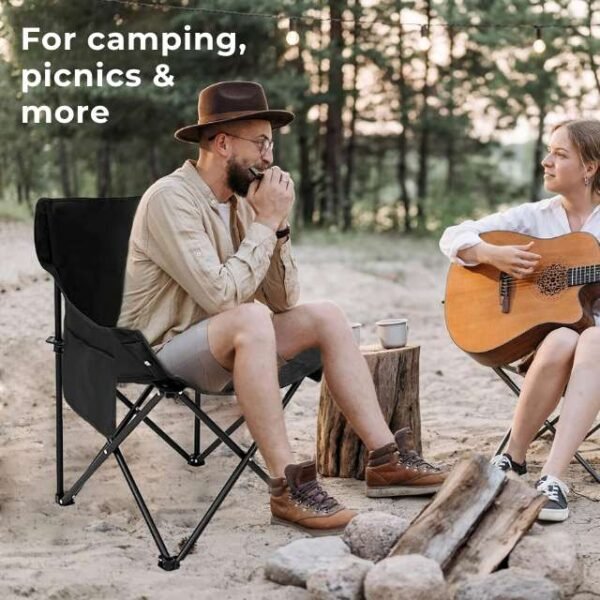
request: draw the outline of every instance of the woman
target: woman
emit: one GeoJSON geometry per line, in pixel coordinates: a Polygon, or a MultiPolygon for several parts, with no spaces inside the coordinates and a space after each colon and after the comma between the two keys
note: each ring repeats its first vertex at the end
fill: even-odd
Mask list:
{"type": "MultiPolygon", "coordinates": [[[[514,231],[541,238],[548,238],[579,231],[589,232],[600,240],[600,120],[570,120],[553,128],[547,156],[542,161],[545,189],[558,195],[542,201],[523,204],[503,212],[448,228],[440,239],[440,248],[452,261],[469,267],[484,262],[519,279],[532,275],[541,257],[530,250],[532,245],[498,246],[483,242],[478,234],[493,230],[514,231]]],[[[527,372],[513,419],[512,430],[506,452],[493,458],[491,463],[505,471],[512,470],[521,475],[526,472],[526,452],[536,432],[557,405],[564,391],[564,399],[556,434],[548,459],[536,484],[537,489],[548,498],[539,516],[539,520],[564,521],[568,516],[567,496],[569,491],[563,480],[568,465],[595,419],[600,407],[600,301],[594,307],[595,325],[580,333],[564,327],[557,329],[548,334],[538,348],[527,372]]]]}

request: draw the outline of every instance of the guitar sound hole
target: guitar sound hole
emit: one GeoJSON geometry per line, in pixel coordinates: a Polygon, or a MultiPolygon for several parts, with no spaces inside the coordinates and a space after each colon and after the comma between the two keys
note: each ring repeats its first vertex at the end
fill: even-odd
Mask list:
{"type": "Polygon", "coordinates": [[[552,264],[542,270],[539,274],[536,280],[536,284],[539,292],[545,296],[554,296],[567,289],[568,285],[567,274],[568,276],[568,268],[563,265],[557,264],[552,264]]]}

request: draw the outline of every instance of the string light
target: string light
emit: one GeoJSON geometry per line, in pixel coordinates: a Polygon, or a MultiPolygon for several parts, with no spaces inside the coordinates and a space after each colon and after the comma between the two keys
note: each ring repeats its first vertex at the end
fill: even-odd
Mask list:
{"type": "Polygon", "coordinates": [[[533,44],[533,49],[536,53],[541,54],[545,51],[546,45],[542,37],[542,28],[539,26],[535,26],[536,35],[536,39],[533,44]]]}
{"type": "MultiPolygon", "coordinates": [[[[309,15],[295,14],[291,15],[256,12],[249,12],[176,4],[171,4],[167,2],[154,2],[150,0],[97,0],[106,3],[111,3],[134,7],[144,7],[159,10],[173,10],[214,14],[279,20],[283,18],[293,19],[298,22],[312,23],[317,22],[339,22],[352,24],[373,25],[377,21],[373,21],[368,18],[361,19],[347,18],[323,17],[309,15]]],[[[502,29],[524,29],[539,28],[543,26],[535,26],[528,23],[518,22],[512,23],[486,22],[432,22],[427,26],[414,22],[401,22],[399,13],[392,13],[391,21],[404,27],[419,29],[430,29],[434,27],[445,28],[453,27],[457,29],[467,30],[502,29]]],[[[546,29],[550,28],[568,30],[578,33],[578,25],[556,24],[543,24],[546,29]]],[[[580,23],[579,27],[588,27],[592,29],[600,28],[600,24],[592,24],[580,23]]]]}
{"type": "Polygon", "coordinates": [[[289,46],[296,46],[299,44],[300,38],[299,34],[297,30],[295,21],[292,19],[290,19],[290,25],[289,30],[286,35],[286,41],[289,46]]]}

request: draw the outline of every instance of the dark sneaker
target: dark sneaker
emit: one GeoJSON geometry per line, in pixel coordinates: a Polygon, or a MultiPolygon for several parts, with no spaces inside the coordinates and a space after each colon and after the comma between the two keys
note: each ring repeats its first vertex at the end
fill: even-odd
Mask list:
{"type": "Polygon", "coordinates": [[[365,473],[366,483],[366,496],[371,497],[388,497],[433,494],[440,488],[446,478],[447,473],[425,461],[414,449],[411,429],[404,428],[395,433],[395,443],[391,443],[369,453],[369,458],[365,473]]]}
{"type": "Polygon", "coordinates": [[[569,512],[567,498],[569,491],[568,486],[563,482],[557,478],[550,475],[544,475],[536,484],[536,490],[548,498],[538,516],[538,520],[542,521],[561,522],[568,518],[569,512]]]}
{"type": "Polygon", "coordinates": [[[495,455],[490,461],[492,465],[505,472],[512,471],[521,476],[527,473],[527,466],[525,461],[522,463],[518,463],[513,460],[511,455],[507,453],[504,453],[495,455]]]}
{"type": "Polygon", "coordinates": [[[341,534],[350,520],[357,514],[353,511],[347,509],[325,491],[317,480],[316,465],[313,460],[295,465],[288,465],[284,470],[285,477],[270,480],[271,497],[270,502],[272,516],[271,523],[294,528],[314,536],[321,536],[341,534]]]}

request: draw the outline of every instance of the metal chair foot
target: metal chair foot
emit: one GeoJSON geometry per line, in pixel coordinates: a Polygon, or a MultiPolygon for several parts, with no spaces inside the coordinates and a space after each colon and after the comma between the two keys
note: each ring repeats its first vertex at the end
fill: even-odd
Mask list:
{"type": "Polygon", "coordinates": [[[69,506],[74,504],[75,503],[74,498],[72,498],[68,501],[63,500],[64,496],[59,496],[57,493],[55,496],[55,502],[61,506],[69,506]]]}
{"type": "Polygon", "coordinates": [[[198,467],[198,466],[202,466],[205,464],[205,460],[201,458],[201,454],[194,454],[189,456],[188,461],[188,465],[198,467]]]}
{"type": "Polygon", "coordinates": [[[161,555],[159,556],[158,565],[159,567],[166,571],[171,571],[179,569],[180,563],[175,557],[171,556],[166,557],[161,555]]]}

